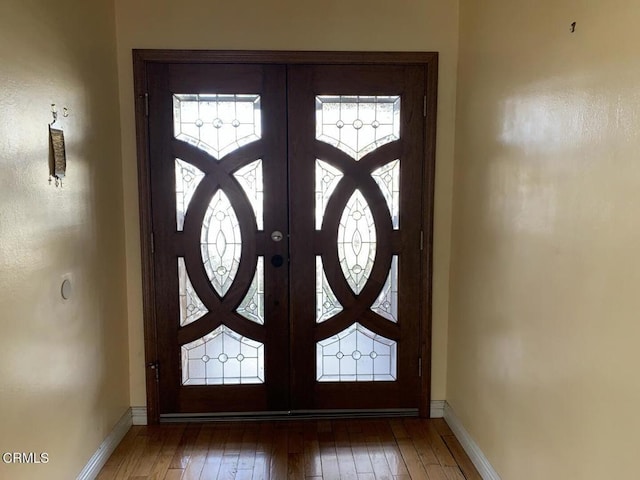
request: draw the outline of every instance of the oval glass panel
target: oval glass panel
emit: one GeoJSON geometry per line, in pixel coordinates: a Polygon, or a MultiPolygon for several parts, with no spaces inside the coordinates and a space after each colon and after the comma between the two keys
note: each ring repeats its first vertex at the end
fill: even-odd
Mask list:
{"type": "Polygon", "coordinates": [[[222,297],[227,293],[237,273],[241,256],[241,234],[238,219],[228,198],[222,190],[218,190],[212,199],[207,209],[202,226],[201,237],[201,248],[202,258],[207,275],[217,293],[222,297]]]}
{"type": "Polygon", "coordinates": [[[349,285],[356,295],[361,292],[369,278],[374,264],[376,249],[376,230],[374,220],[369,205],[360,191],[356,190],[349,200],[342,214],[338,230],[338,254],[341,268],[349,285]]]}

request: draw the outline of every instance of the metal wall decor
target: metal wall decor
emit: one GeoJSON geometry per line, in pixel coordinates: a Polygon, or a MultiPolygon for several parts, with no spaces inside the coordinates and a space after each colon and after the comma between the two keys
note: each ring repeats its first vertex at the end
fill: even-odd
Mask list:
{"type": "MultiPolygon", "coordinates": [[[[50,154],[50,168],[49,183],[55,181],[56,187],[62,186],[62,180],[66,174],[66,155],[64,135],[62,127],[58,121],[58,112],[55,104],[51,104],[51,111],[53,119],[49,126],[50,154]]],[[[63,117],[68,117],[68,110],[66,106],[63,109],[63,117]]]]}

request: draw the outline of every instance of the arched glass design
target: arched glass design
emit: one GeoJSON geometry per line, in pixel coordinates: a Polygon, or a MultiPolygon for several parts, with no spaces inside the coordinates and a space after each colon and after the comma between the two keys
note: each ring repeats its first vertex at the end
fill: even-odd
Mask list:
{"type": "Polygon", "coordinates": [[[384,145],[400,138],[400,96],[360,96],[338,95],[322,95],[316,97],[316,138],[343,151],[358,161],[367,154],[384,145]]]}
{"type": "Polygon", "coordinates": [[[259,256],[257,260],[256,270],[252,281],[248,291],[243,300],[237,309],[236,312],[249,320],[259,324],[264,324],[265,320],[264,289],[264,256],[259,256]]]}
{"type": "Polygon", "coordinates": [[[222,325],[203,337],[181,347],[182,367],[182,385],[202,385],[255,384],[264,383],[264,344],[242,336],[224,325],[222,325]]]}
{"type": "Polygon", "coordinates": [[[184,224],[184,217],[193,195],[196,189],[205,175],[200,169],[180,159],[176,159],[175,164],[176,216],[177,230],[182,232],[184,224]]]}
{"type": "Polygon", "coordinates": [[[336,297],[328,282],[324,269],[322,258],[321,256],[316,256],[316,323],[321,323],[331,318],[339,313],[344,309],[336,297]]]}
{"type": "Polygon", "coordinates": [[[394,381],[397,377],[397,342],[378,335],[358,323],[355,323],[348,328],[336,335],[316,343],[316,380],[322,382],[377,381],[394,381]]]}
{"type": "Polygon", "coordinates": [[[178,257],[178,273],[179,287],[180,309],[180,326],[184,326],[194,322],[206,314],[208,310],[204,305],[195,291],[189,278],[183,257],[178,257]]]}
{"type": "Polygon", "coordinates": [[[252,94],[173,94],[174,134],[175,138],[189,143],[206,152],[218,160],[237,149],[261,138],[261,122],[260,95],[252,94]]]}

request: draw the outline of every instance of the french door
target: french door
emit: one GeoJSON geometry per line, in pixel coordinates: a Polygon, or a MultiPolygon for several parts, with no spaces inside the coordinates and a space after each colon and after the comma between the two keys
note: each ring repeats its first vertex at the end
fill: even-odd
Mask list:
{"type": "Polygon", "coordinates": [[[148,380],[160,417],[185,414],[378,410],[418,411],[423,390],[425,281],[424,239],[430,228],[424,221],[424,194],[427,79],[425,65],[377,64],[186,63],[159,61],[146,63],[143,78],[137,77],[147,100],[140,143],[144,149],[140,176],[146,180],[141,198],[143,227],[151,233],[152,248],[142,248],[148,262],[146,312],[153,319],[146,324],[148,380]]]}

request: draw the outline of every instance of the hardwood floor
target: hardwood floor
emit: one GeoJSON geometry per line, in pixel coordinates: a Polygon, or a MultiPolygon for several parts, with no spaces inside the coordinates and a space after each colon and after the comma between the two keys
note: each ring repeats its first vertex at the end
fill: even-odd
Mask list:
{"type": "Polygon", "coordinates": [[[317,480],[351,479],[356,480],[481,480],[480,476],[443,419],[426,420],[412,418],[408,419],[379,419],[257,422],[236,422],[193,424],[166,424],[158,426],[132,427],[100,473],[97,480],[246,480],[259,479],[286,480],[290,479],[317,480]]]}

